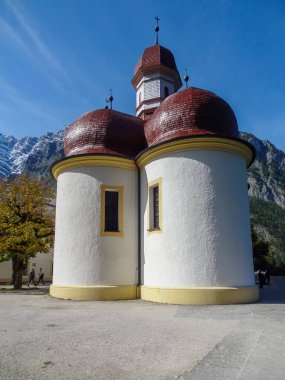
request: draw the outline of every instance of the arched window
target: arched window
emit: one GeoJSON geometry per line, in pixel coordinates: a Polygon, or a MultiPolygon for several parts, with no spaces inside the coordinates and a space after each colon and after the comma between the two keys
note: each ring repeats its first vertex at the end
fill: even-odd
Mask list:
{"type": "Polygon", "coordinates": [[[164,87],[164,96],[165,98],[169,96],[169,91],[168,87],[164,87]]]}

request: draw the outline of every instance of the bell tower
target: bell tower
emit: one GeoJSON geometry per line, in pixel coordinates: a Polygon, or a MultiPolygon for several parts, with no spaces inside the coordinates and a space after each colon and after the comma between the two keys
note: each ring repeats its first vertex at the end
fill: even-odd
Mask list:
{"type": "Polygon", "coordinates": [[[158,44],[158,36],[159,28],[158,23],[159,19],[156,16],[155,39],[155,45],[145,49],[135,68],[134,76],[131,82],[135,88],[136,94],[136,116],[147,121],[154,111],[162,102],[168,96],[176,92],[182,85],[180,76],[176,66],[174,57],[170,50],[167,49],[158,44]]]}

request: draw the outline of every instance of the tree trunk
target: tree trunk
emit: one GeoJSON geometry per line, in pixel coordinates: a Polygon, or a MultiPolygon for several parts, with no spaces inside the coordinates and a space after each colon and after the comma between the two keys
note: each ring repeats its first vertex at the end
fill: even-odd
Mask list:
{"type": "Polygon", "coordinates": [[[16,274],[16,268],[17,266],[15,258],[13,258],[12,261],[12,279],[11,284],[15,285],[13,284],[15,284],[16,274]]]}
{"type": "Polygon", "coordinates": [[[14,283],[14,289],[22,289],[22,275],[24,268],[24,262],[20,259],[16,258],[14,259],[13,260],[13,271],[14,269],[13,277],[15,278],[14,283]]]}

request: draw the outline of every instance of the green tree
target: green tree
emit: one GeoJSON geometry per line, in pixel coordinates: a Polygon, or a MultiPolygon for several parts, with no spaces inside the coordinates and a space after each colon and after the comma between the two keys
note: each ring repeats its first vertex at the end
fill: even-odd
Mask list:
{"type": "MultiPolygon", "coordinates": [[[[256,243],[262,241],[269,245],[269,250],[268,254],[263,256],[266,262],[263,261],[263,267],[267,263],[269,266],[272,274],[279,275],[285,275],[285,209],[284,209],[272,201],[266,201],[256,198],[250,198],[251,220],[252,225],[255,231],[255,236],[253,236],[253,242],[256,243]],[[264,237],[266,233],[267,238],[264,237]]],[[[257,257],[267,247],[263,244],[257,244],[257,257]]],[[[255,250],[255,243],[254,248],[255,250]]]]}
{"type": "Polygon", "coordinates": [[[22,288],[22,274],[27,265],[30,258],[35,256],[39,252],[47,252],[53,246],[54,228],[54,208],[51,203],[54,196],[53,190],[47,187],[40,181],[23,176],[19,176],[9,180],[0,180],[0,261],[12,260],[13,270],[13,278],[14,288],[18,289],[22,288]]]}
{"type": "Polygon", "coordinates": [[[269,243],[259,238],[256,233],[253,225],[251,225],[252,239],[253,250],[254,268],[255,270],[262,269],[266,269],[268,266],[269,245],[269,243]]]}

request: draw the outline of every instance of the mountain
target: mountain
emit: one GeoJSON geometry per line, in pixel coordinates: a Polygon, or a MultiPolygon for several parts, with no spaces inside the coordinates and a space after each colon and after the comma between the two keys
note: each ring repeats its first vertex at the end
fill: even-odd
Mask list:
{"type": "MultiPolygon", "coordinates": [[[[53,162],[63,158],[63,138],[65,130],[61,130],[56,133],[47,133],[39,138],[33,137],[25,137],[21,139],[17,139],[11,136],[5,136],[0,133],[0,178],[6,178],[24,173],[30,176],[47,180],[50,184],[54,181],[51,177],[50,172],[50,167],[53,162]]],[[[251,143],[256,148],[256,158],[248,172],[248,182],[250,186],[249,193],[251,197],[273,202],[285,209],[285,153],[278,149],[267,140],[263,141],[249,133],[241,132],[240,137],[251,143]]]]}
{"type": "Polygon", "coordinates": [[[33,177],[41,179],[46,181],[50,184],[56,184],[50,173],[50,167],[52,163],[62,158],[63,158],[63,142],[64,130],[60,130],[58,133],[47,133],[39,138],[35,137],[26,137],[19,139],[9,136],[0,135],[0,178],[6,178],[15,176],[23,173],[33,177]]]}
{"type": "Polygon", "coordinates": [[[268,266],[267,263],[271,268],[273,274],[285,274],[285,209],[273,202],[257,198],[250,198],[251,223],[253,231],[257,237],[257,244],[259,242],[263,248],[267,245],[268,251],[265,257],[260,261],[260,257],[256,261],[263,262],[259,268],[268,266]]]}
{"type": "Polygon", "coordinates": [[[14,137],[10,136],[4,136],[0,133],[0,176],[1,178],[5,178],[10,175],[11,171],[11,163],[9,157],[10,153],[17,141],[14,137]]]}
{"type": "Polygon", "coordinates": [[[249,177],[248,182],[250,186],[249,193],[250,197],[252,197],[274,202],[285,209],[285,153],[277,148],[267,140],[262,141],[253,135],[248,133],[241,132],[240,137],[248,141],[255,147],[256,153],[256,159],[249,169],[248,174],[249,177]]]}
{"type": "MultiPolygon", "coordinates": [[[[249,142],[256,148],[256,158],[254,162],[248,170],[248,177],[251,214],[251,222],[254,230],[259,240],[267,242],[269,247],[269,254],[266,260],[271,266],[274,274],[285,274],[285,268],[285,153],[277,148],[267,140],[262,141],[253,135],[245,132],[241,132],[240,137],[249,142]]],[[[23,173],[42,180],[55,187],[56,183],[50,172],[50,166],[56,161],[63,158],[63,145],[64,129],[56,133],[47,133],[39,138],[33,137],[25,137],[21,139],[17,139],[11,136],[5,136],[0,133],[0,178],[6,178],[15,176],[23,173]]]]}
{"type": "Polygon", "coordinates": [[[283,151],[279,150],[267,140],[263,141],[251,134],[241,132],[240,137],[248,141],[255,147],[256,153],[256,158],[254,162],[248,170],[248,182],[250,186],[249,192],[250,200],[251,222],[253,230],[257,236],[257,239],[261,242],[266,242],[268,246],[268,253],[265,258],[265,267],[269,265],[273,274],[285,274],[285,155],[283,151]]]}

